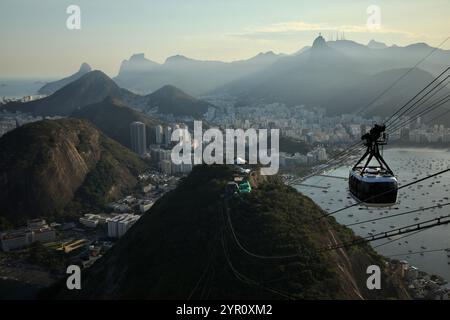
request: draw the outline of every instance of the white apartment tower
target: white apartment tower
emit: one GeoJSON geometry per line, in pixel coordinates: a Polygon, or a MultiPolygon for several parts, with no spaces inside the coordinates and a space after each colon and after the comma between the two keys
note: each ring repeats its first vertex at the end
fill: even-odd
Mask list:
{"type": "Polygon", "coordinates": [[[131,142],[131,149],[135,152],[140,155],[144,155],[146,152],[146,127],[144,123],[140,122],[134,122],[130,124],[131,142]]]}
{"type": "Polygon", "coordinates": [[[161,145],[163,141],[163,127],[161,125],[157,125],[155,128],[155,143],[161,145]]]}
{"type": "Polygon", "coordinates": [[[172,128],[169,126],[168,126],[164,128],[164,143],[167,147],[168,146],[172,143],[171,142],[172,128]]]}

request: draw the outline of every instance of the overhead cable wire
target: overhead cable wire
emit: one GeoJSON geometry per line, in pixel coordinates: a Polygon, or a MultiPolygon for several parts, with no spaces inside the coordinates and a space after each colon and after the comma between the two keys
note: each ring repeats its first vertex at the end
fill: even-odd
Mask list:
{"type": "Polygon", "coordinates": [[[372,200],[387,194],[397,191],[415,184],[429,179],[442,174],[446,173],[450,171],[450,167],[446,169],[438,172],[428,176],[422,178],[401,186],[400,187],[389,190],[370,197],[364,200],[359,200],[353,204],[327,213],[323,215],[320,219],[330,216],[361,204],[368,201],[368,200],[372,200]]]}

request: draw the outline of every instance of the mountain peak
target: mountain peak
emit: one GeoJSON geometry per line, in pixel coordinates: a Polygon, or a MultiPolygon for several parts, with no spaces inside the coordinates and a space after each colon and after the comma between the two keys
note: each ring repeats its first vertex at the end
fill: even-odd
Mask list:
{"type": "Polygon", "coordinates": [[[166,59],[165,63],[167,63],[182,62],[193,61],[193,59],[191,59],[183,55],[176,54],[178,55],[171,56],[166,59]]]}
{"type": "Polygon", "coordinates": [[[93,70],[64,86],[49,96],[41,99],[10,106],[13,111],[29,112],[35,115],[48,116],[69,116],[74,110],[82,108],[87,105],[102,101],[105,97],[110,96],[120,97],[123,94],[128,95],[132,94],[120,88],[113,80],[100,70],[93,70]]]}
{"type": "Polygon", "coordinates": [[[130,58],[129,60],[132,61],[136,61],[149,60],[145,58],[145,54],[143,53],[136,53],[138,54],[133,54],[130,58]]]}
{"type": "Polygon", "coordinates": [[[164,86],[157,90],[148,96],[155,98],[156,97],[163,97],[171,99],[180,99],[193,101],[196,100],[196,99],[175,86],[171,85],[164,85],[164,86]]]}
{"type": "Polygon", "coordinates": [[[165,85],[156,91],[148,95],[150,108],[158,108],[158,113],[172,114],[178,116],[191,116],[195,118],[200,118],[212,105],[202,100],[193,97],[172,85],[165,85]]]}
{"type": "Polygon", "coordinates": [[[85,63],[82,63],[78,71],[71,75],[62,79],[52,82],[50,82],[46,84],[38,90],[38,94],[50,95],[57,91],[68,84],[80,78],[84,75],[88,73],[92,70],[90,65],[84,62],[85,63]]]}
{"type": "Polygon", "coordinates": [[[84,74],[89,72],[93,70],[92,69],[90,65],[84,62],[83,62],[80,67],[78,73],[80,73],[84,74]]]}
{"type": "Polygon", "coordinates": [[[104,135],[88,121],[71,118],[54,120],[43,120],[27,124],[8,133],[0,138],[0,176],[12,178],[0,180],[0,204],[2,208],[2,217],[6,217],[11,221],[15,222],[25,219],[38,217],[61,212],[72,200],[83,206],[100,206],[121,196],[130,188],[135,187],[137,180],[134,173],[143,170],[146,166],[138,156],[104,135]],[[88,197],[81,199],[78,195],[78,191],[85,196],[89,193],[89,188],[92,184],[96,186],[99,197],[88,197]],[[104,180],[95,178],[99,176],[99,164],[110,163],[101,170],[108,170],[107,174],[111,179],[104,180]],[[27,141],[27,145],[22,145],[19,141],[27,141]],[[39,156],[43,151],[46,157],[39,156]],[[38,165],[34,160],[41,159],[38,165]]]}
{"type": "Polygon", "coordinates": [[[257,55],[260,56],[275,56],[276,54],[272,51],[268,51],[266,52],[261,52],[257,55]]]}
{"type": "Polygon", "coordinates": [[[99,70],[93,70],[85,74],[80,78],[71,84],[79,83],[77,84],[81,84],[84,82],[96,82],[100,83],[101,82],[108,83],[115,87],[117,86],[111,78],[103,72],[99,70]]]}
{"type": "Polygon", "coordinates": [[[127,74],[135,72],[142,72],[151,71],[160,64],[146,58],[144,53],[137,53],[132,55],[127,61],[126,59],[122,61],[119,71],[118,78],[120,78],[123,74],[127,74]]]}
{"type": "Polygon", "coordinates": [[[424,49],[430,49],[433,48],[428,45],[428,44],[421,42],[419,43],[417,43],[406,46],[405,48],[424,49]]]}
{"type": "Polygon", "coordinates": [[[327,47],[325,39],[322,36],[320,32],[319,35],[314,41],[312,47],[314,49],[323,48],[327,47]]]}
{"type": "Polygon", "coordinates": [[[154,92],[166,92],[170,93],[181,92],[183,91],[178,88],[172,85],[165,85],[156,91],[154,92]]]}
{"type": "Polygon", "coordinates": [[[385,43],[376,41],[373,38],[367,45],[368,48],[373,49],[382,49],[387,48],[387,45],[385,43]]]}
{"type": "Polygon", "coordinates": [[[104,77],[109,78],[103,71],[99,70],[95,69],[97,70],[93,70],[89,72],[84,76],[88,77],[104,77]]]}

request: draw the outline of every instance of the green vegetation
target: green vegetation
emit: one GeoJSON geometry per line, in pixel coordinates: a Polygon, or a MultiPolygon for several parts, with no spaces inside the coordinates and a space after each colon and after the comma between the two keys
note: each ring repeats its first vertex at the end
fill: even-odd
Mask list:
{"type": "Polygon", "coordinates": [[[147,136],[150,142],[154,137],[155,133],[152,129],[159,121],[147,116],[142,113],[128,107],[124,103],[117,99],[107,97],[102,102],[90,105],[75,111],[72,115],[73,117],[88,120],[92,123],[110,138],[115,140],[125,146],[131,149],[130,132],[130,123],[137,121],[143,122],[146,126],[147,130],[147,136]]]}
{"type": "Polygon", "coordinates": [[[279,144],[279,148],[281,152],[284,152],[292,154],[297,153],[305,154],[312,150],[312,149],[311,145],[307,144],[306,142],[283,136],[280,136],[279,144]]]}
{"type": "Polygon", "coordinates": [[[29,218],[42,216],[56,220],[72,219],[81,211],[101,208],[104,204],[121,196],[134,188],[137,182],[136,176],[147,168],[147,164],[135,154],[125,147],[103,135],[86,120],[68,119],[46,120],[25,125],[4,135],[0,139],[0,187],[1,191],[0,196],[0,226],[8,222],[21,226],[29,218]]]}
{"type": "Polygon", "coordinates": [[[197,99],[187,94],[174,86],[166,85],[148,96],[149,100],[148,105],[149,108],[158,107],[159,113],[171,114],[179,116],[191,116],[195,118],[201,118],[208,110],[212,105],[202,100],[197,99]]]}
{"type": "Polygon", "coordinates": [[[51,271],[52,272],[64,272],[69,262],[63,252],[59,252],[53,249],[54,248],[49,248],[43,244],[39,242],[35,242],[19,252],[11,252],[6,254],[9,255],[13,258],[17,260],[23,261],[30,264],[42,267],[51,271]]]}
{"type": "Polygon", "coordinates": [[[273,299],[286,298],[257,285],[263,283],[276,290],[287,292],[290,296],[301,299],[359,298],[355,290],[367,298],[399,297],[387,273],[383,277],[383,292],[368,292],[365,286],[367,265],[384,262],[368,245],[345,251],[347,256],[335,251],[325,252],[320,250],[333,241],[346,241],[355,237],[351,230],[339,225],[332,219],[317,220],[323,213],[312,201],[284,184],[277,177],[253,179],[258,184],[251,192],[232,197],[225,196],[227,183],[233,180],[234,168],[227,166],[208,166],[196,166],[192,172],[178,187],[161,198],[103,258],[84,274],[84,287],[82,292],[68,292],[62,287],[55,287],[46,293],[61,298],[108,298],[185,299],[190,296],[194,299],[206,298],[215,299],[246,299],[250,298],[273,299]],[[258,255],[299,255],[279,260],[265,260],[250,256],[238,247],[228,223],[228,213],[240,243],[248,250],[258,255]],[[256,282],[250,283],[237,279],[229,265],[229,261],[238,272],[256,282]],[[207,275],[194,290],[203,273],[207,275]],[[353,282],[359,284],[356,289],[352,286],[353,282]]]}
{"type": "Polygon", "coordinates": [[[103,207],[107,202],[106,196],[113,185],[116,181],[115,177],[110,173],[114,171],[113,165],[109,162],[104,160],[100,160],[97,164],[93,171],[88,174],[82,187],[78,191],[76,195],[76,201],[83,203],[92,207],[96,207],[98,206],[103,207]]]}
{"type": "Polygon", "coordinates": [[[0,231],[7,230],[13,227],[13,225],[4,217],[0,217],[0,231]]]}

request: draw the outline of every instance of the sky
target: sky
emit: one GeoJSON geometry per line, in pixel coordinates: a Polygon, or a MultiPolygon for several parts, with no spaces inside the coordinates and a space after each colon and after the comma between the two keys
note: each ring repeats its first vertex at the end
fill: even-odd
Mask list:
{"type": "MultiPolygon", "coordinates": [[[[290,54],[311,43],[320,32],[328,40],[335,38],[337,32],[345,32],[345,38],[366,44],[372,39],[389,44],[406,45],[423,41],[435,47],[450,35],[450,0],[373,0],[369,1],[361,0],[263,0],[101,0],[0,0],[0,78],[56,78],[74,73],[82,62],[87,62],[95,69],[99,69],[111,76],[117,75],[121,62],[135,53],[145,53],[146,58],[162,63],[169,56],[180,54],[196,59],[230,61],[250,58],[261,52],[271,51],[290,54]],[[77,30],[67,29],[66,22],[70,15],[66,11],[69,5],[77,5],[80,9],[81,28],[77,30]]],[[[450,50],[450,40],[441,47],[450,50]]]]}

